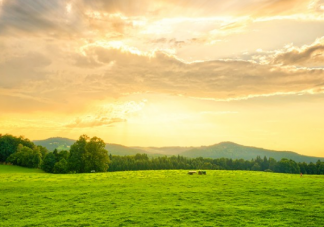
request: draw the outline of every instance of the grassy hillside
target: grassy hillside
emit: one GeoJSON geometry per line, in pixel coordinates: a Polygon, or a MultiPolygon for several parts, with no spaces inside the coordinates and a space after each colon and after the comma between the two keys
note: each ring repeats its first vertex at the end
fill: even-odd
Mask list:
{"type": "Polygon", "coordinates": [[[19,174],[2,174],[0,178],[0,226],[145,226],[323,226],[324,211],[322,187],[324,180],[324,176],[304,176],[258,172],[230,171],[208,171],[206,176],[195,175],[189,176],[186,171],[150,171],[57,175],[39,173],[19,174]]]}
{"type": "Polygon", "coordinates": [[[251,160],[253,157],[254,159],[258,156],[265,157],[271,157],[277,160],[281,160],[283,158],[291,159],[297,162],[315,162],[319,159],[324,162],[324,158],[312,157],[300,155],[294,152],[284,151],[278,151],[268,150],[261,148],[252,147],[246,146],[241,145],[230,142],[224,142],[210,146],[205,146],[188,150],[184,152],[180,153],[180,155],[193,158],[197,157],[212,158],[225,158],[240,159],[251,160]]]}
{"type": "Polygon", "coordinates": [[[0,174],[4,174],[19,173],[43,173],[43,171],[39,169],[31,168],[27,168],[18,166],[2,165],[0,163],[0,174]]]}

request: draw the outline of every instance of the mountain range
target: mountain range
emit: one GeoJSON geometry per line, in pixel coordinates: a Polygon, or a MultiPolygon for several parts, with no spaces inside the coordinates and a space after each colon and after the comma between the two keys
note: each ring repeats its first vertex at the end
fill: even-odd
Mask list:
{"type": "MultiPolygon", "coordinates": [[[[117,144],[111,144],[107,143],[105,148],[113,155],[134,155],[138,153],[144,153],[151,157],[179,155],[191,158],[201,157],[206,158],[224,158],[241,159],[250,160],[259,156],[264,157],[264,156],[273,158],[280,161],[283,158],[291,159],[297,162],[315,162],[318,160],[324,161],[324,157],[314,157],[302,155],[291,151],[277,151],[254,147],[249,146],[245,146],[231,142],[222,142],[211,146],[191,147],[176,147],[178,146],[170,147],[129,147],[117,144]]],[[[50,139],[32,141],[37,145],[45,146],[49,151],[53,151],[54,149],[63,150],[69,150],[71,145],[77,140],[59,137],[49,138],[50,139]]]]}

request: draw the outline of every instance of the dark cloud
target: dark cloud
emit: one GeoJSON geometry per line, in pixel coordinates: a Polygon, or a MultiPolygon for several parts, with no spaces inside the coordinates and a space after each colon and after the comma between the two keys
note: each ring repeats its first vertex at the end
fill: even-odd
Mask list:
{"type": "MultiPolygon", "coordinates": [[[[10,31],[15,29],[28,32],[47,31],[57,29],[60,19],[65,17],[59,13],[58,9],[62,9],[65,6],[59,2],[61,1],[41,0],[12,0],[10,1],[4,1],[2,8],[2,12],[0,15],[0,33],[3,33],[9,30],[10,31]]],[[[63,9],[61,13],[64,13],[63,9]]]]}
{"type": "Polygon", "coordinates": [[[71,37],[78,38],[90,38],[94,36],[100,36],[116,32],[120,34],[124,33],[124,28],[128,27],[132,27],[132,23],[128,21],[125,21],[118,17],[111,17],[104,14],[100,14],[100,17],[94,17],[94,12],[88,12],[87,10],[93,4],[87,5],[83,5],[82,2],[77,1],[67,2],[69,1],[51,0],[12,0],[8,1],[4,1],[2,7],[0,15],[0,34],[5,35],[10,35],[27,34],[31,36],[43,36],[57,38],[71,37]],[[68,5],[69,3],[72,11],[68,12],[68,5]]]}

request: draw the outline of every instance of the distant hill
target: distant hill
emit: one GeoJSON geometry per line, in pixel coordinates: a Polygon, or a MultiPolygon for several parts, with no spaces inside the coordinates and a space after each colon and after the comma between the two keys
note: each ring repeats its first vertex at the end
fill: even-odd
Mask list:
{"type": "Polygon", "coordinates": [[[195,147],[183,147],[173,146],[171,147],[134,147],[132,148],[138,149],[144,151],[148,153],[151,153],[165,155],[177,155],[186,151],[193,149],[195,147]]]}
{"type": "Polygon", "coordinates": [[[75,140],[66,138],[58,137],[52,137],[54,138],[50,138],[43,140],[34,140],[33,142],[37,145],[39,145],[45,147],[50,151],[53,151],[54,149],[61,150],[70,150],[70,146],[75,142],[75,140]]]}
{"type": "MultiPolygon", "coordinates": [[[[113,155],[134,155],[138,153],[146,153],[149,157],[179,155],[192,158],[200,157],[209,158],[225,158],[252,160],[258,156],[265,157],[271,157],[277,160],[281,160],[283,158],[291,159],[297,162],[315,162],[319,159],[324,162],[324,158],[306,156],[290,151],[277,151],[240,145],[232,142],[223,142],[210,146],[192,147],[131,147],[115,144],[109,144],[107,143],[105,148],[113,155]]],[[[69,150],[71,145],[75,142],[75,140],[58,137],[42,140],[38,140],[32,141],[37,145],[45,146],[49,151],[53,151],[55,148],[59,150],[69,150]]]]}
{"type": "Polygon", "coordinates": [[[105,147],[108,150],[109,154],[116,155],[123,155],[121,156],[128,155],[134,155],[138,153],[144,154],[143,153],[149,154],[147,155],[151,157],[156,156],[163,156],[163,154],[157,153],[153,153],[149,151],[143,150],[141,148],[122,146],[124,145],[113,144],[109,144],[107,143],[105,147]]]}
{"type": "Polygon", "coordinates": [[[241,159],[250,160],[258,156],[265,157],[271,157],[277,160],[281,160],[283,158],[291,159],[297,162],[315,162],[319,159],[324,162],[324,158],[305,156],[294,152],[288,151],[279,151],[269,150],[261,148],[252,147],[240,145],[232,142],[221,142],[221,143],[209,146],[197,147],[180,153],[180,155],[193,158],[197,157],[212,158],[224,158],[241,159]]]}
{"type": "MultiPolygon", "coordinates": [[[[66,138],[58,137],[48,138],[50,139],[40,140],[36,140],[32,141],[37,145],[40,145],[47,148],[49,151],[53,151],[54,149],[61,150],[70,150],[71,145],[75,143],[77,141],[75,140],[66,138]]],[[[138,153],[145,153],[152,157],[153,156],[163,156],[163,154],[154,153],[148,152],[150,151],[141,150],[140,148],[136,148],[128,147],[116,144],[109,144],[107,143],[105,147],[109,152],[109,154],[116,155],[134,155],[138,153]]]]}

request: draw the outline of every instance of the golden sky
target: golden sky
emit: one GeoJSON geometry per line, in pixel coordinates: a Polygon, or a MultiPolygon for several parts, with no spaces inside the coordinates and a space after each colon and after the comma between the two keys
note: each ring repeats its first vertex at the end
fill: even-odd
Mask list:
{"type": "Polygon", "coordinates": [[[0,134],[24,135],[32,140],[58,136],[76,139],[82,134],[101,137],[105,142],[122,144],[128,146],[192,146],[209,145],[225,141],[277,150],[291,150],[305,155],[324,156],[324,0],[227,0],[155,0],[0,0],[0,134]]]}

